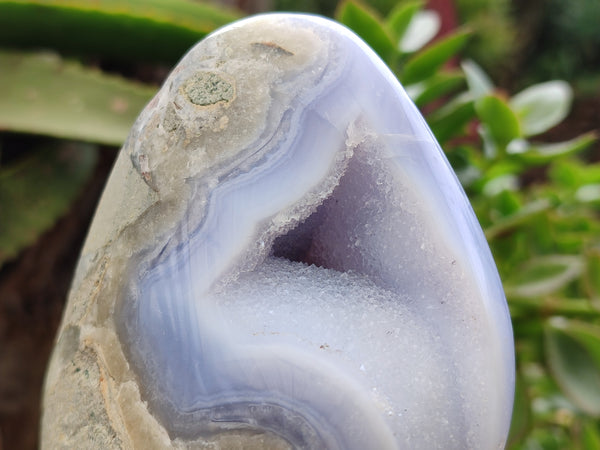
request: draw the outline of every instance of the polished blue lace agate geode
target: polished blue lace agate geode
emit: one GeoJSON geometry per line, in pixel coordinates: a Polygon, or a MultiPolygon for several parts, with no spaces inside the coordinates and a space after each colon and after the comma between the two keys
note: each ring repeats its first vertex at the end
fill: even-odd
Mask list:
{"type": "Polygon", "coordinates": [[[285,447],[323,449],[386,449],[390,448],[498,449],[505,444],[511,415],[514,375],[512,330],[502,287],[485,239],[465,195],[433,135],[397,80],[370,48],[350,31],[331,21],[308,15],[273,14],[244,19],[209,36],[186,55],[138,120],[124,148],[121,164],[132,165],[156,198],[123,233],[144,236],[128,252],[117,284],[112,318],[121,347],[147,409],[173,442],[217,442],[219,437],[265,433],[285,447]]]}

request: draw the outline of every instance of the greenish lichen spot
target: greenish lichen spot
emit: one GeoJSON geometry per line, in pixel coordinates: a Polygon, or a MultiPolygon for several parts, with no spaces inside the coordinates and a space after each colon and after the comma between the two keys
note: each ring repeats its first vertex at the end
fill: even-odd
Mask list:
{"type": "Polygon", "coordinates": [[[183,89],[188,99],[195,105],[204,106],[212,105],[221,102],[228,102],[232,100],[234,96],[234,88],[232,84],[221,76],[213,72],[198,72],[187,81],[183,87],[183,89]]]}

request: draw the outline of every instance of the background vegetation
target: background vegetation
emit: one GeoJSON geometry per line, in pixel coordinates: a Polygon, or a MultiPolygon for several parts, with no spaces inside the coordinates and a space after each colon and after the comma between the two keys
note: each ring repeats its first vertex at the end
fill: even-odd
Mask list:
{"type": "Polygon", "coordinates": [[[424,115],[456,171],[482,224],[503,280],[513,320],[517,353],[517,390],[509,447],[521,449],[600,449],[600,162],[597,136],[600,113],[600,4],[595,0],[459,0],[453,1],[373,0],[367,5],[349,1],[326,0],[239,2],[237,9],[186,0],[36,0],[0,1],[0,448],[35,448],[39,398],[44,368],[82,239],[111,164],[135,117],[182,54],[206,33],[249,12],[270,9],[309,11],[332,16],[362,36],[392,68],[424,115]]]}

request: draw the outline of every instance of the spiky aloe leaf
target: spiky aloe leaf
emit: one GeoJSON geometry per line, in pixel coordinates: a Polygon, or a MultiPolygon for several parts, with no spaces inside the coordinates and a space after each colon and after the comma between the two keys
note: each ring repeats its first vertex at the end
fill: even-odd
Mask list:
{"type": "Polygon", "coordinates": [[[0,52],[0,129],[108,144],[119,146],[125,139],[133,122],[143,107],[155,92],[156,88],[144,85],[82,67],[78,63],[67,62],[52,54],[36,54],[0,52]]]}
{"type": "Polygon", "coordinates": [[[184,0],[129,0],[125,2],[117,0],[0,0],[0,46],[24,48],[51,48],[63,53],[91,56],[95,55],[114,59],[173,63],[179,59],[184,52],[209,32],[240,17],[239,13],[206,3],[184,0]]]}

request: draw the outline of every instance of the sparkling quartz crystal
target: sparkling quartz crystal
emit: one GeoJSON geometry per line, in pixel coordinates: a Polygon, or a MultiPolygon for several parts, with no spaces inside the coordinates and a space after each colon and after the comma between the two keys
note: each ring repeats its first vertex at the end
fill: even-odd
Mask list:
{"type": "Polygon", "coordinates": [[[421,115],[383,62],[354,34],[334,22],[308,15],[274,14],[248,18],[217,31],[193,48],[177,65],[158,94],[142,112],[120,154],[100,204],[81,257],[46,382],[42,430],[43,448],[134,448],[493,449],[503,448],[510,423],[514,377],[512,331],[504,295],[489,249],[463,191],[421,115]]]}

